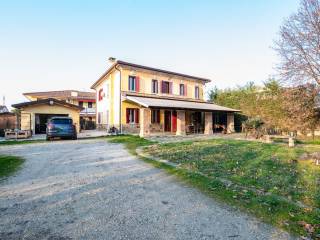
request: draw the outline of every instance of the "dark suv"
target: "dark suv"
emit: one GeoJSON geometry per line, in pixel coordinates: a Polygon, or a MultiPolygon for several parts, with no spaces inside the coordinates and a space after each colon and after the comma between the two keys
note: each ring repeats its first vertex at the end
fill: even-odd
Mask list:
{"type": "Polygon", "coordinates": [[[56,137],[73,139],[77,139],[77,133],[76,128],[73,124],[72,118],[68,117],[53,117],[48,121],[46,131],[46,139],[49,140],[52,138],[56,137]]]}

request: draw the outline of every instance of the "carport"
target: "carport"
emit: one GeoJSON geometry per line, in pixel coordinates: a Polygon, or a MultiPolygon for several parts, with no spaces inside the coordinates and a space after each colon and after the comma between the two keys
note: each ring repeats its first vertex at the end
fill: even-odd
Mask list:
{"type": "Polygon", "coordinates": [[[47,120],[54,116],[67,116],[72,118],[78,132],[80,128],[80,112],[83,108],[82,107],[51,98],[47,99],[43,99],[36,101],[25,102],[17,104],[12,105],[12,107],[19,109],[21,112],[20,122],[20,126],[21,130],[31,130],[35,134],[40,134],[45,133],[46,129],[47,120]]]}

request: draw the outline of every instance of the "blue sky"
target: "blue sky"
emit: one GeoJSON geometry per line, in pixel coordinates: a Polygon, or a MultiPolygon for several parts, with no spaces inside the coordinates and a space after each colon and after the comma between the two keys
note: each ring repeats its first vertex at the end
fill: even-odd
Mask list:
{"type": "Polygon", "coordinates": [[[275,73],[274,67],[279,59],[271,48],[284,19],[297,10],[299,4],[299,0],[268,0],[190,1],[186,0],[138,1],[129,0],[117,1],[28,1],[0,1],[0,96],[6,95],[7,106],[24,100],[22,92],[68,89],[88,90],[90,86],[108,67],[107,58],[111,56],[127,61],[213,79],[211,84],[222,88],[245,84],[248,80],[260,83],[275,73]]]}

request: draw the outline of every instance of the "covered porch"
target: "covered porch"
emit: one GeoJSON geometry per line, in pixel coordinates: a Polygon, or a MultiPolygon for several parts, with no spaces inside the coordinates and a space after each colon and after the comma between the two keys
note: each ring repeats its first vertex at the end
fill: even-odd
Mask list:
{"type": "Polygon", "coordinates": [[[138,133],[142,137],[146,137],[154,135],[178,135],[201,134],[211,135],[215,132],[231,133],[234,132],[234,112],[238,111],[207,102],[166,99],[153,98],[147,97],[127,96],[126,101],[139,107],[135,109],[131,107],[127,113],[127,124],[124,124],[123,128],[124,132],[138,133]]]}

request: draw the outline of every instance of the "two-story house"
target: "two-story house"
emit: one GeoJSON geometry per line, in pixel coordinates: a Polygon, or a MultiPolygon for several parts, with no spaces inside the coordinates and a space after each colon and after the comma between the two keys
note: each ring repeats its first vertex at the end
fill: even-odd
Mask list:
{"type": "Polygon", "coordinates": [[[90,87],[96,91],[97,105],[97,126],[106,128],[115,127],[124,133],[138,133],[142,136],[147,136],[151,134],[171,134],[182,135],[190,133],[197,133],[212,134],[214,129],[224,129],[228,132],[234,132],[234,114],[237,110],[232,109],[204,101],[204,86],[211,80],[203,78],[140,65],[117,60],[113,62],[112,66],[90,87]]]}

